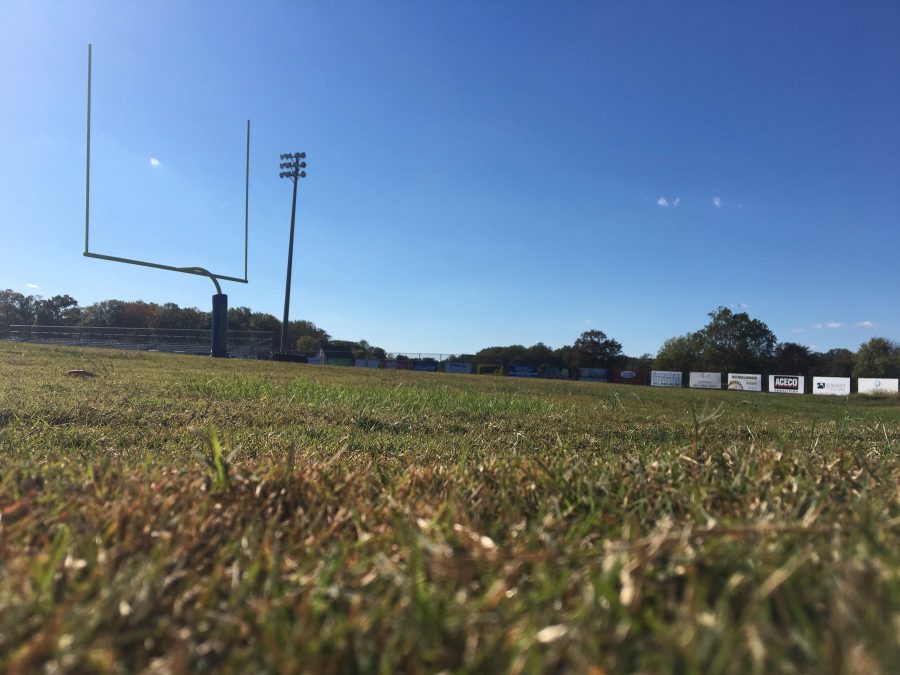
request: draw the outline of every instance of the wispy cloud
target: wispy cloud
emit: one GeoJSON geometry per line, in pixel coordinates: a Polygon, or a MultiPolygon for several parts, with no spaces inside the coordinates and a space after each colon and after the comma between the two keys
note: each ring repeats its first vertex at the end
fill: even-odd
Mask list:
{"type": "Polygon", "coordinates": [[[665,196],[661,196],[655,201],[661,208],[676,207],[680,204],[680,197],[675,197],[674,199],[670,200],[664,197],[665,196]]]}
{"type": "Polygon", "coordinates": [[[847,323],[835,321],[824,322],[820,322],[812,324],[812,327],[816,329],[830,329],[849,328],[853,327],[858,328],[875,328],[880,325],[870,320],[864,320],[853,323],[847,323]]]}
{"type": "Polygon", "coordinates": [[[717,208],[721,208],[722,204],[722,202],[721,197],[717,196],[713,196],[712,201],[713,205],[717,208]]]}
{"type": "Polygon", "coordinates": [[[159,160],[155,157],[151,157],[150,159],[150,163],[151,167],[156,168],[160,166],[161,164],[159,160]]]}
{"type": "Polygon", "coordinates": [[[583,322],[587,325],[591,324],[593,323],[593,319],[587,319],[583,322]]]}
{"type": "Polygon", "coordinates": [[[32,283],[28,282],[30,283],[26,283],[26,287],[30,289],[36,289],[40,288],[38,284],[32,283]]]}

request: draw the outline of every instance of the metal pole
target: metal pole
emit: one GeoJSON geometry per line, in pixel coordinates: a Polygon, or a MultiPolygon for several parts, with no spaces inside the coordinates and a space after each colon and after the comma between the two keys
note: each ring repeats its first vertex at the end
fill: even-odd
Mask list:
{"type": "Polygon", "coordinates": [[[91,139],[91,73],[92,45],[88,44],[88,67],[87,90],[87,125],[86,166],[86,186],[85,209],[85,253],[89,252],[89,208],[90,186],[90,161],[91,139]]]}
{"type": "Polygon", "coordinates": [[[248,281],[248,250],[249,206],[249,172],[250,150],[250,121],[248,118],[247,125],[245,178],[245,261],[245,269],[244,280],[248,281]]]}
{"type": "Polygon", "coordinates": [[[280,348],[281,353],[285,351],[285,342],[288,334],[289,309],[291,285],[292,263],[292,258],[294,243],[295,217],[296,211],[297,187],[298,179],[296,175],[293,178],[293,191],[289,242],[285,296],[283,321],[282,326],[280,348]]]}

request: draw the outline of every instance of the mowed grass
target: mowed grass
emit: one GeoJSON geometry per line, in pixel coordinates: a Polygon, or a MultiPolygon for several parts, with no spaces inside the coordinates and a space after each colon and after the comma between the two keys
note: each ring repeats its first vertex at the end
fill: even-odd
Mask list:
{"type": "Polygon", "coordinates": [[[349,369],[0,343],[0,672],[449,672],[896,673],[900,627],[900,404],[897,399],[805,397],[621,387],[610,385],[349,369]],[[94,379],[66,377],[73,367],[94,371],[94,379]]]}

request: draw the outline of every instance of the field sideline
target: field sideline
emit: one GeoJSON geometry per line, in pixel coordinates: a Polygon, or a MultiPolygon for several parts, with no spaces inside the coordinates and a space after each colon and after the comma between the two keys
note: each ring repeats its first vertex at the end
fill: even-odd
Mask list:
{"type": "Polygon", "coordinates": [[[0,672],[457,672],[900,673],[900,398],[795,396],[313,366],[0,342],[0,672]],[[66,377],[69,369],[91,370],[93,378],[66,377]]]}

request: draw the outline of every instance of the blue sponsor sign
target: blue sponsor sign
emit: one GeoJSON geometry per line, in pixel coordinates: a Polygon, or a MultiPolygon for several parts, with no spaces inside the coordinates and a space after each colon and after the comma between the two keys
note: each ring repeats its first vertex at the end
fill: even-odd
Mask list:
{"type": "Polygon", "coordinates": [[[508,375],[515,377],[538,377],[538,368],[530,365],[514,365],[509,367],[508,375]]]}
{"type": "Polygon", "coordinates": [[[579,368],[579,379],[583,381],[598,382],[609,382],[609,369],[603,368],[579,368]]]}

